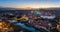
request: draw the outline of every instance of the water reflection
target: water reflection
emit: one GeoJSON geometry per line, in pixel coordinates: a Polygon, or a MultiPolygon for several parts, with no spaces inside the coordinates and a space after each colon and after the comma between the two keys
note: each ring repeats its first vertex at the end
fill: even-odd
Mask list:
{"type": "MultiPolygon", "coordinates": [[[[22,23],[14,20],[12,21],[10,22],[13,22],[14,25],[18,25],[23,28],[29,30],[27,31],[36,32],[42,32],[32,27],[29,27],[22,23]]],[[[31,26],[31,25],[30,24],[30,26],[31,26]]]]}

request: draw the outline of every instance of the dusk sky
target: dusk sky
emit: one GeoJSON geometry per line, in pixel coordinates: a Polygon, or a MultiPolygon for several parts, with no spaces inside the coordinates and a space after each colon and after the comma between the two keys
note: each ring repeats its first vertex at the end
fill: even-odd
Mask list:
{"type": "Polygon", "coordinates": [[[45,8],[56,7],[60,7],[60,0],[0,0],[0,7],[3,6],[1,7],[6,7],[19,8],[24,8],[28,7],[35,8],[45,8]]]}

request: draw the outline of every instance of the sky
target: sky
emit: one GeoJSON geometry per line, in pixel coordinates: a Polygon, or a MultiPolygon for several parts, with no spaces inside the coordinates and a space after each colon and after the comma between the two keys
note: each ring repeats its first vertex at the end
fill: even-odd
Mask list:
{"type": "Polygon", "coordinates": [[[0,7],[6,7],[19,8],[24,8],[28,7],[33,8],[45,8],[56,7],[60,7],[60,0],[0,0],[0,7]]]}

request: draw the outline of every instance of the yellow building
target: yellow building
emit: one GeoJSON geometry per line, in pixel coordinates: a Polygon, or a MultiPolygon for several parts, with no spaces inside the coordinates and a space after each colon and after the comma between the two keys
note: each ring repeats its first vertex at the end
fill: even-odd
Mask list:
{"type": "Polygon", "coordinates": [[[12,31],[13,29],[13,27],[8,27],[11,25],[5,22],[0,22],[0,29],[2,32],[6,32],[10,30],[12,31]]]}
{"type": "Polygon", "coordinates": [[[25,15],[22,16],[22,17],[17,20],[24,20],[22,19],[26,20],[29,20],[29,18],[25,15]]]}
{"type": "Polygon", "coordinates": [[[59,29],[60,31],[60,21],[57,25],[57,29],[59,29]]]}
{"type": "Polygon", "coordinates": [[[57,25],[57,28],[60,32],[60,19],[59,17],[59,21],[57,25]]]}

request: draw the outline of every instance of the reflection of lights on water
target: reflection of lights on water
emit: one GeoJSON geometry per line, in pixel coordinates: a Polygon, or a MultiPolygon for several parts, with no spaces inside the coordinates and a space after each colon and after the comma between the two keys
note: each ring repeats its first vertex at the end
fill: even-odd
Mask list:
{"type": "Polygon", "coordinates": [[[22,32],[24,31],[19,31],[22,32]]]}
{"type": "Polygon", "coordinates": [[[9,20],[10,24],[11,23],[17,22],[17,20],[9,20]]]}

